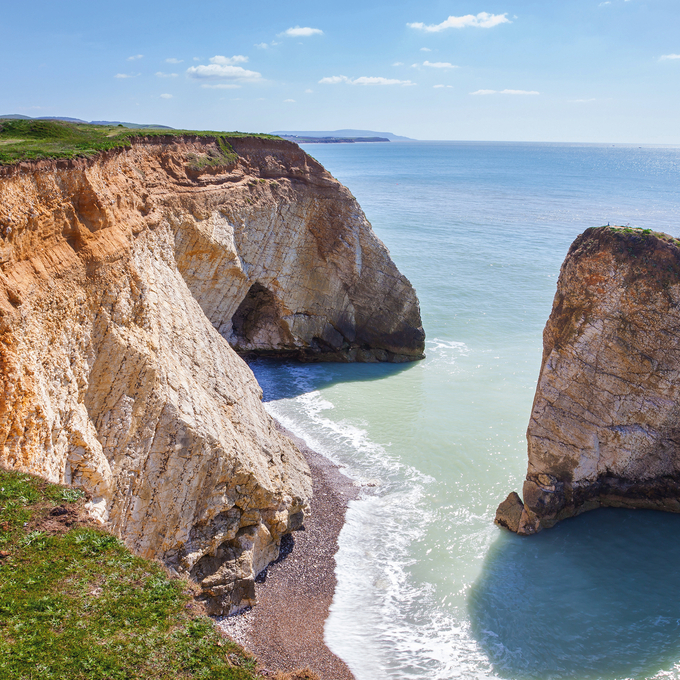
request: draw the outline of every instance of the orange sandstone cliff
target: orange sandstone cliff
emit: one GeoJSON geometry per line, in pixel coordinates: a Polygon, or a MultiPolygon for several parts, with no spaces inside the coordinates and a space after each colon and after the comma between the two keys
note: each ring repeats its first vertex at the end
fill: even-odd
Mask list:
{"type": "Polygon", "coordinates": [[[229,613],[254,602],[254,576],[278,555],[281,536],[301,526],[311,493],[309,467],[294,444],[279,433],[261,403],[261,391],[250,369],[236,353],[288,356],[308,360],[408,361],[422,357],[424,339],[415,292],[396,268],[350,192],[293,143],[255,138],[231,139],[235,154],[223,160],[216,140],[187,136],[137,140],[131,147],[71,161],[39,161],[0,168],[0,464],[80,486],[92,494],[90,509],[141,555],[161,558],[169,567],[200,582],[211,613],[229,613]]]}
{"type": "Polygon", "coordinates": [[[528,469],[523,488],[523,502],[514,491],[499,507],[495,522],[521,534],[532,534],[560,520],[602,506],[645,508],[680,512],[680,242],[668,235],[639,230],[601,227],[589,229],[574,241],[562,267],[552,311],[544,332],[543,359],[528,430],[528,469]]]}

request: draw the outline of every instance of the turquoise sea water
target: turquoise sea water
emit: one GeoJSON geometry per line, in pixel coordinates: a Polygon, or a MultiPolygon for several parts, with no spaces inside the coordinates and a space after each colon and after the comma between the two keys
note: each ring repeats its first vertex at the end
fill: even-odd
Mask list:
{"type": "Polygon", "coordinates": [[[479,678],[532,679],[680,678],[680,516],[643,511],[601,510],[572,519],[534,537],[521,539],[492,525],[496,507],[512,489],[520,491],[526,468],[526,428],[540,363],[542,330],[550,311],[559,268],[572,240],[587,227],[610,223],[655,228],[680,237],[680,149],[532,144],[451,143],[309,145],[305,148],[353,192],[397,264],[418,290],[427,338],[427,359],[411,365],[308,365],[256,362],[253,367],[264,390],[268,410],[309,444],[343,466],[363,486],[361,499],[351,502],[337,557],[338,586],[325,632],[328,646],[347,662],[358,680],[479,678]]]}

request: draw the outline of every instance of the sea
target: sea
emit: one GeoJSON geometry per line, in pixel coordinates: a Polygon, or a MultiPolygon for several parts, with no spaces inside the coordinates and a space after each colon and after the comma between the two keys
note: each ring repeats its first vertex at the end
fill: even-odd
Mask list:
{"type": "Polygon", "coordinates": [[[527,465],[525,434],[540,366],[543,328],[549,315],[562,262],[572,241],[588,227],[608,224],[650,228],[680,237],[680,148],[627,145],[447,142],[311,144],[303,147],[351,190],[397,265],[418,292],[426,337],[426,359],[412,364],[308,364],[256,361],[252,366],[263,388],[267,411],[316,450],[336,462],[361,488],[360,498],[350,502],[336,557],[337,587],[325,629],[326,645],[346,662],[358,680],[547,679],[604,680],[680,679],[680,515],[605,508],[568,520],[533,537],[519,537],[493,525],[496,507],[513,490],[520,492],[527,465]]]}

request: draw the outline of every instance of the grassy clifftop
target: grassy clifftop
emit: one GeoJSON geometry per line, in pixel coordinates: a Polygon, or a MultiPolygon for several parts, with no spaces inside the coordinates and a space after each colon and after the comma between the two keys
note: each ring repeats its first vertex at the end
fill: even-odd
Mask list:
{"type": "Polygon", "coordinates": [[[78,156],[90,156],[98,152],[114,148],[130,146],[132,139],[142,137],[161,137],[191,135],[218,139],[228,146],[227,139],[238,137],[256,137],[268,139],[279,139],[271,135],[234,132],[199,131],[150,128],[131,129],[120,126],[106,126],[47,120],[32,120],[0,119],[0,165],[7,165],[24,160],[47,159],[66,159],[78,156]]]}
{"type": "Polygon", "coordinates": [[[256,680],[255,660],[222,636],[194,602],[191,583],[169,577],[160,565],[132,555],[117,538],[92,523],[85,514],[83,492],[51,484],[29,475],[0,469],[0,677],[6,680],[83,680],[87,679],[136,680],[140,678],[235,680],[256,680]]]}

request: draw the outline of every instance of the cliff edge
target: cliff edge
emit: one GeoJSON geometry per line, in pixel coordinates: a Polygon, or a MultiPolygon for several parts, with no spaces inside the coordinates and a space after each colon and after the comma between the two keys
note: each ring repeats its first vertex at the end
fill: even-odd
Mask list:
{"type": "Polygon", "coordinates": [[[243,137],[231,140],[186,136],[139,138],[129,147],[102,152],[90,159],[30,161],[0,168],[0,465],[36,473],[52,481],[80,485],[94,496],[89,508],[141,555],[160,558],[171,568],[200,582],[211,613],[225,614],[254,603],[254,576],[278,555],[281,535],[301,527],[311,493],[310,471],[294,443],[279,433],[261,403],[261,391],[249,368],[235,352],[327,360],[404,361],[422,357],[423,337],[417,299],[408,281],[398,271],[351,194],[300,148],[290,142],[243,137]]]}
{"type": "Polygon", "coordinates": [[[680,353],[678,342],[680,331],[680,241],[667,235],[639,229],[601,227],[588,229],[574,241],[562,266],[552,311],[544,331],[542,364],[528,429],[528,471],[523,487],[523,502],[514,491],[499,507],[495,522],[521,534],[532,534],[570,516],[602,506],[653,509],[680,512],[680,353]]]}

